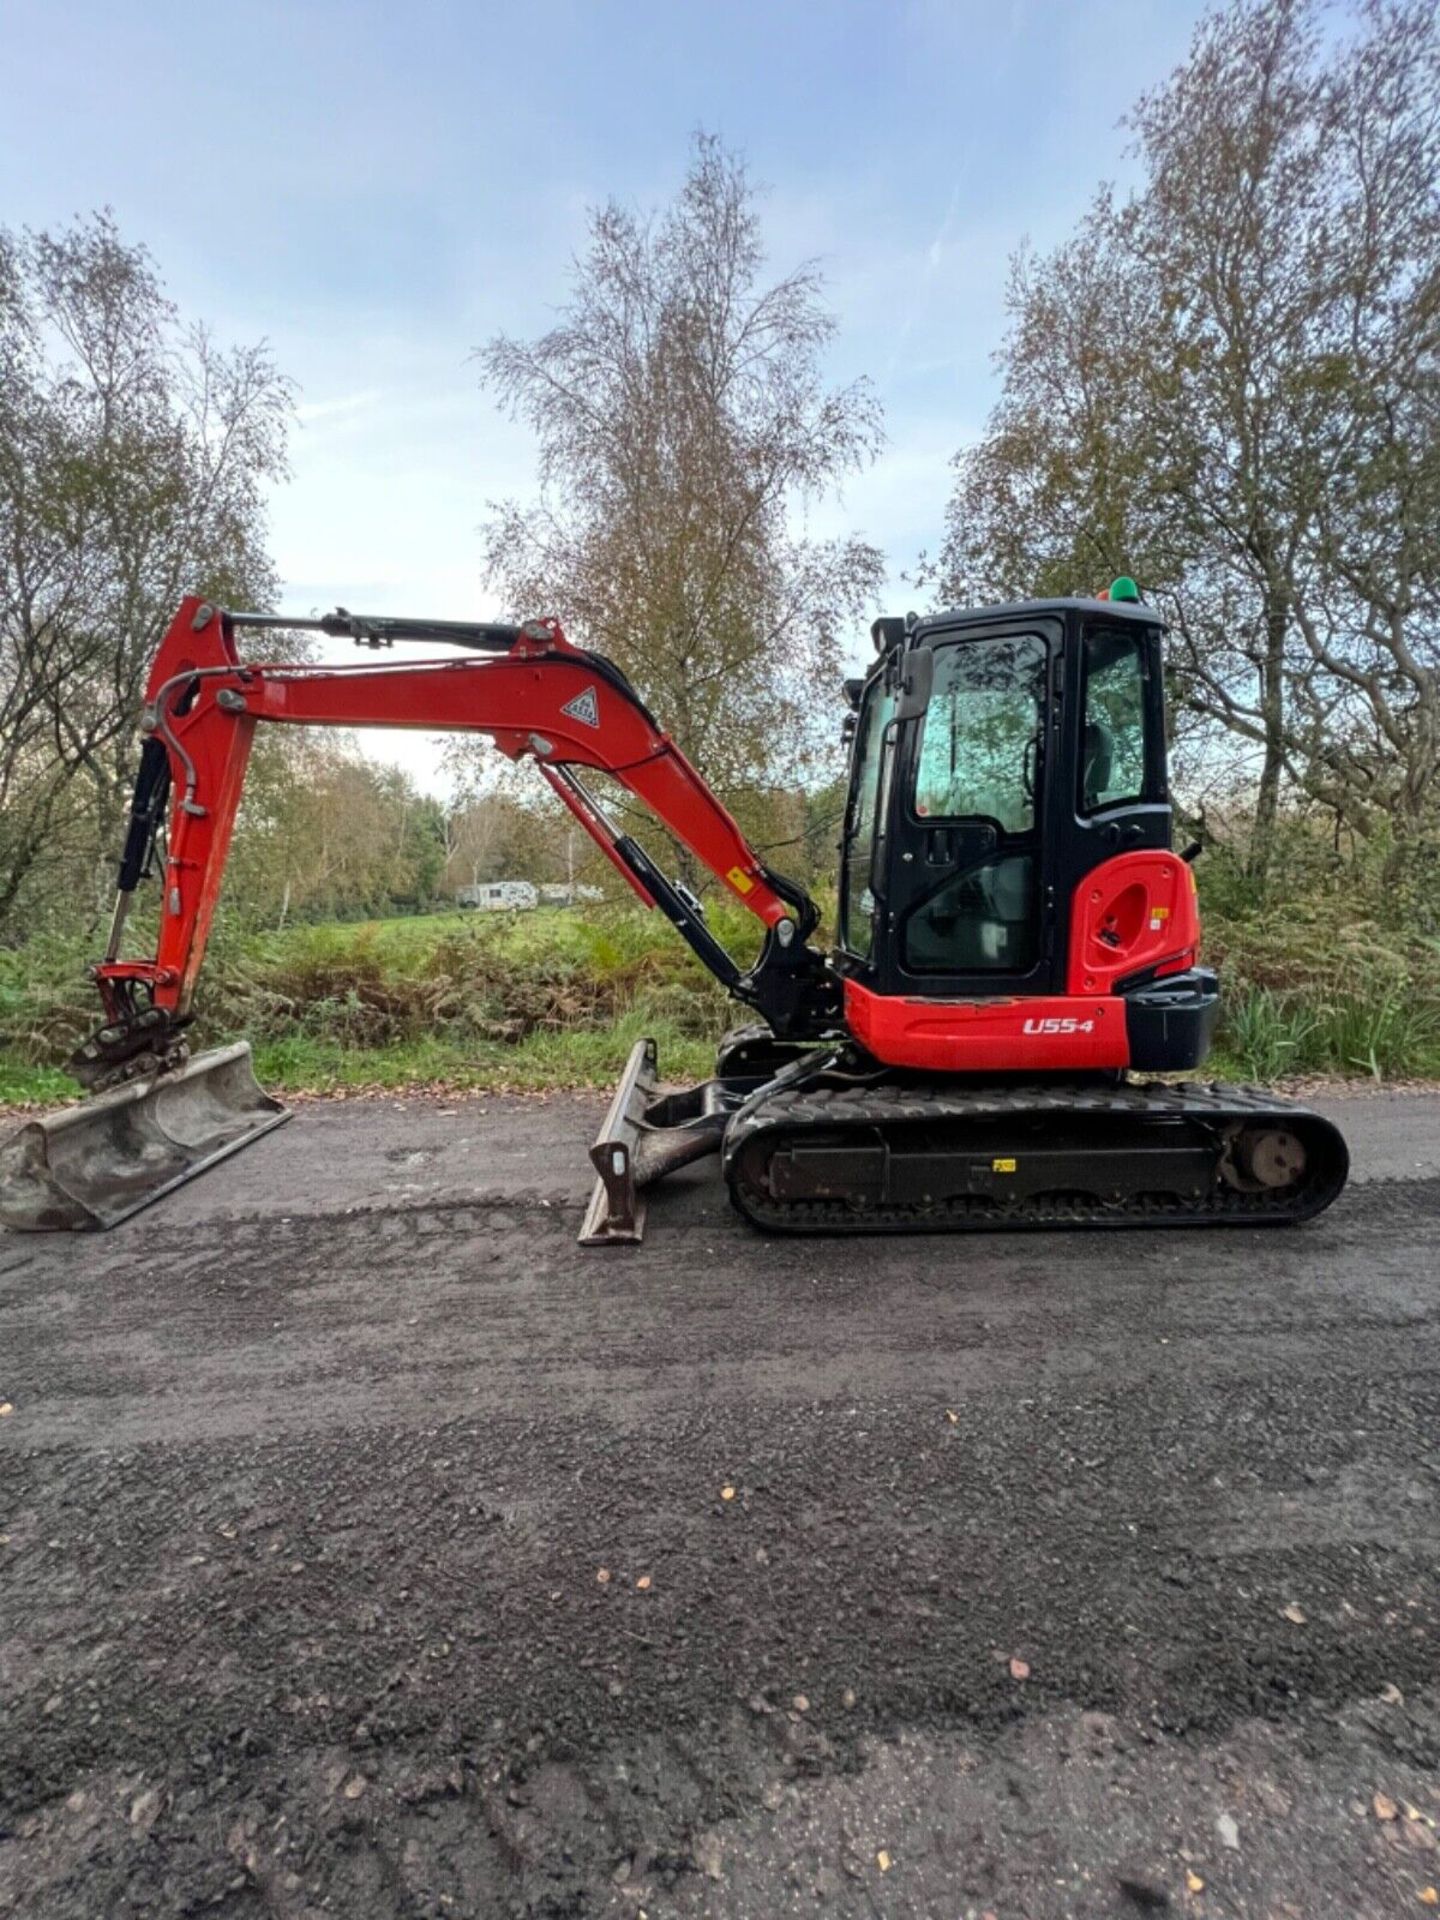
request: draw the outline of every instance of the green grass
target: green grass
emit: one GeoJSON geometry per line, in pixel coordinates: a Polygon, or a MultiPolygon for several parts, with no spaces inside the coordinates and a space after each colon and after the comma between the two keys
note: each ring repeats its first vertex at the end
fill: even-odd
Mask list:
{"type": "Polygon", "coordinates": [[[74,1081],[61,1070],[41,1065],[34,1065],[8,1058],[0,1058],[0,1107],[60,1104],[77,1098],[80,1090],[74,1081]]]}
{"type": "Polygon", "coordinates": [[[283,1089],[331,1092],[343,1089],[437,1086],[494,1091],[537,1091],[571,1087],[607,1087],[616,1080],[637,1038],[652,1037],[657,1041],[667,1074],[678,1079],[704,1079],[714,1070],[714,1041],[700,1041],[633,1010],[604,1031],[535,1035],[511,1048],[487,1043],[470,1049],[434,1037],[359,1050],[302,1035],[262,1042],[255,1049],[257,1074],[265,1084],[283,1089]]]}

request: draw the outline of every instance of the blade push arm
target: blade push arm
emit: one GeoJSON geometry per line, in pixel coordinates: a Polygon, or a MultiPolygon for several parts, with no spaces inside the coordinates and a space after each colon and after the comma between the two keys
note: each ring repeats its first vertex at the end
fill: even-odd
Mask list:
{"type": "Polygon", "coordinates": [[[751,848],[732,817],[612,662],[573,646],[553,620],[513,626],[374,619],[342,612],[313,621],[225,613],[191,597],[182,603],[157,657],[147,690],[144,726],[148,733],[109,952],[94,971],[110,1023],[128,1033],[141,1011],[178,1027],[188,1016],[219,892],[256,726],[262,723],[471,732],[487,735],[511,760],[529,759],[646,905],[661,908],[721,982],[784,1031],[820,1030],[838,1015],[838,995],[818,955],[805,945],[818,916],[805,890],[769,869],[751,848]],[[583,782],[586,770],[603,770],[642,802],[768,929],[760,960],[744,974],[704,924],[699,902],[678,883],[666,879],[633,838],[616,827],[583,782]],[[310,627],[380,648],[400,639],[445,640],[488,656],[353,666],[259,665],[241,660],[234,635],[245,627],[310,627]],[[171,801],[159,940],[153,961],[125,961],[117,956],[125,902],[155,852],[167,787],[171,801]]]}

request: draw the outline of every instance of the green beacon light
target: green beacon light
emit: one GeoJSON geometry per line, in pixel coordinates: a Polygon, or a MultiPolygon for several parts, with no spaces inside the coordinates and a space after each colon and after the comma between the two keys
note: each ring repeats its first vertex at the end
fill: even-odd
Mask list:
{"type": "Polygon", "coordinates": [[[1109,587],[1108,598],[1113,602],[1124,602],[1139,603],[1141,598],[1137,584],[1134,579],[1128,576],[1118,576],[1109,587]]]}

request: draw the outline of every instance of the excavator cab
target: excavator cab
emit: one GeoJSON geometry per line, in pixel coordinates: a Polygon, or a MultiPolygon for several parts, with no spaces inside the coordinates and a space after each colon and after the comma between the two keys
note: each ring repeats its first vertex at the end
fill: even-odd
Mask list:
{"type": "Polygon", "coordinates": [[[881,1005],[1122,999],[1166,979],[1169,1014],[1158,1044],[1141,1011],[1066,1006],[1038,1017],[1072,1026],[1019,1026],[1015,1066],[1026,1065],[1025,1039],[1064,1040],[1096,1015],[1110,1021],[1108,1059],[1033,1059],[1032,1065],[1175,1068],[1196,1066],[1206,1053],[1219,1001],[1213,977],[1196,966],[1198,932],[1189,873],[1171,851],[1172,811],[1167,782],[1161,620],[1137,600],[1055,599],[937,615],[918,622],[876,622],[877,665],[856,692],[850,792],[842,849],[836,966],[846,979],[847,1004],[868,1011],[884,1059],[887,1015],[881,1005]]]}
{"type": "Polygon", "coordinates": [[[947,616],[918,624],[884,654],[860,696],[841,877],[840,940],[843,951],[881,989],[930,997],[1062,990],[1068,956],[1066,916],[1060,910],[1079,878],[1117,851],[1170,846],[1172,816],[1166,787],[1159,624],[1151,610],[1094,602],[1054,603],[947,616]],[[928,655],[922,698],[913,692],[915,655],[928,655]]]}

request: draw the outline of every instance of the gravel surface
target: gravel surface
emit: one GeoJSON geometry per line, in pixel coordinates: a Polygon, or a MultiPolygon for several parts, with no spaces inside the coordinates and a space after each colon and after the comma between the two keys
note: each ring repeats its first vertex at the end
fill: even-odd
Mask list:
{"type": "Polygon", "coordinates": [[[1440,1271],[1440,1097],[1320,1098],[1351,1136],[1357,1176],[1334,1211],[1306,1229],[816,1242],[764,1241],[732,1217],[713,1175],[693,1168],[655,1196],[643,1250],[577,1251],[584,1154],[603,1103],[572,1097],[319,1105],[153,1212],[104,1237],[0,1239],[0,1914],[34,1916],[628,1916],[1128,1916],[1157,1912],[1302,1920],[1424,1913],[1439,1882],[1440,1271]]]}

